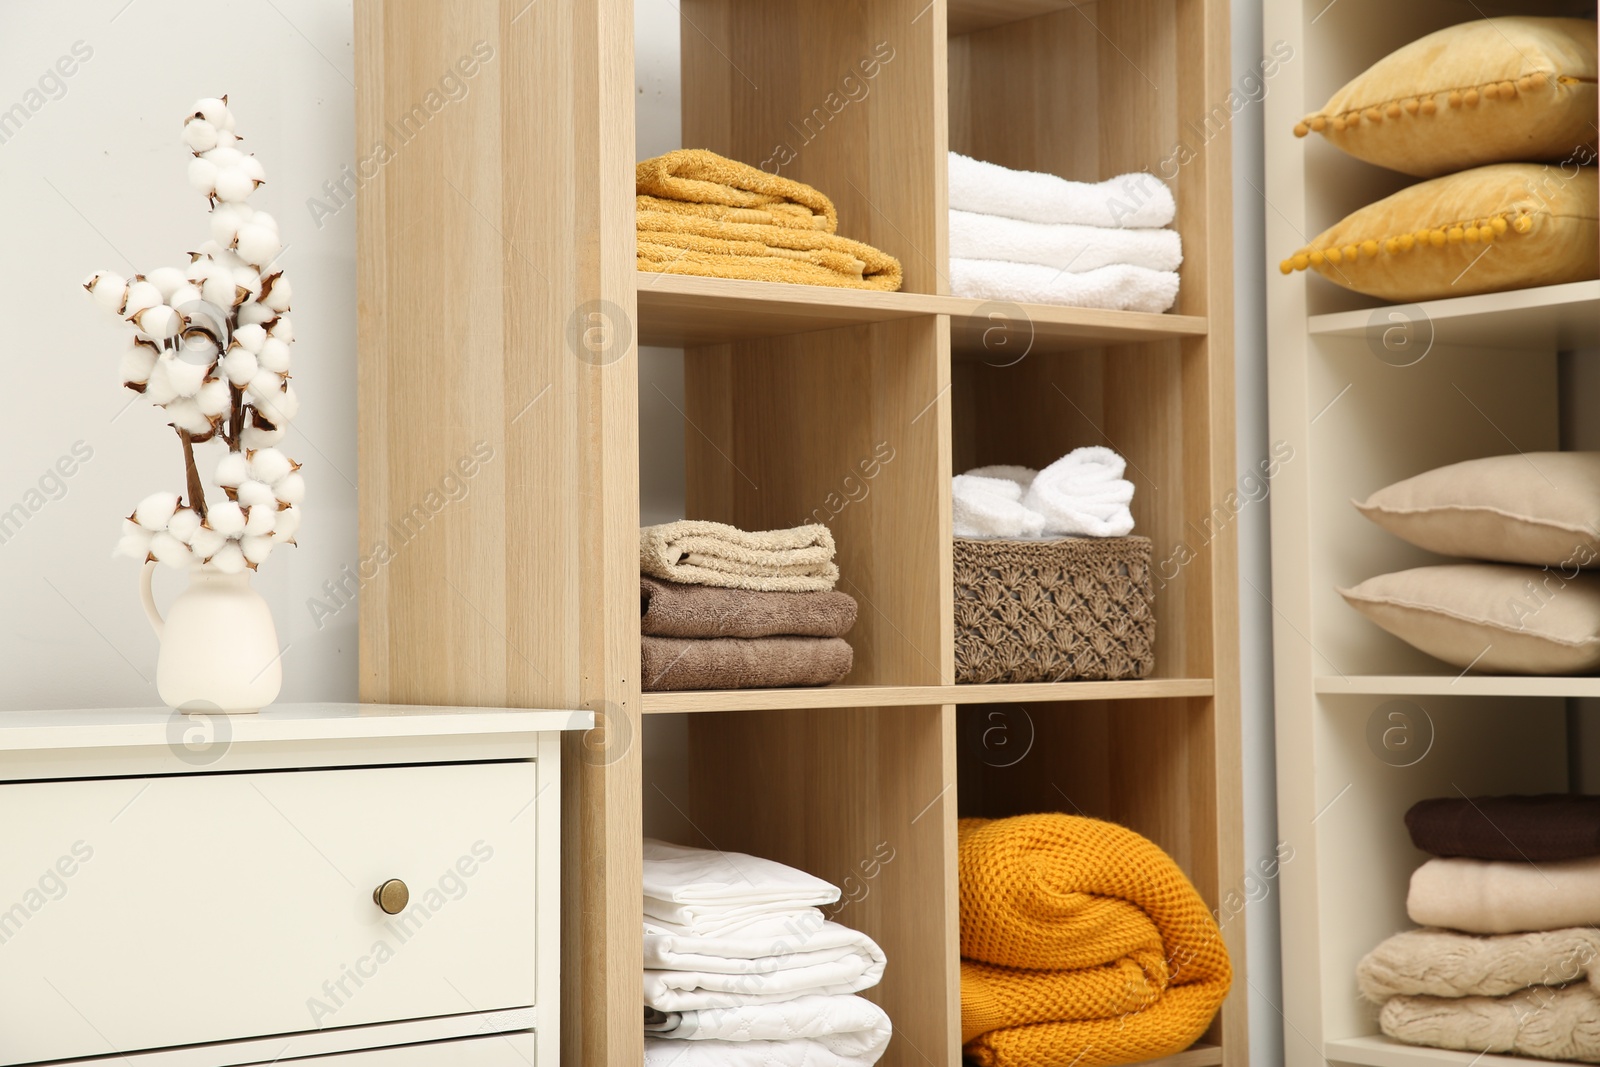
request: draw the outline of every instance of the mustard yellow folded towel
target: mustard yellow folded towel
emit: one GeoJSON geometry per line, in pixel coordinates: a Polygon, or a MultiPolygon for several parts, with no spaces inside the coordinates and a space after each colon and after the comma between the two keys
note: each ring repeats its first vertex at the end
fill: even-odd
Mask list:
{"type": "Polygon", "coordinates": [[[1215,920],[1186,876],[1158,846],[1126,827],[1083,817],[1052,813],[997,820],[962,819],[959,849],[962,1037],[967,1055],[983,1067],[1102,1067],[1158,1058],[1186,1049],[1206,1031],[1231,984],[1231,966],[1215,920]]]}
{"type": "Polygon", "coordinates": [[[837,213],[831,201],[816,189],[701,150],[681,150],[637,164],[637,267],[644,271],[893,291],[903,284],[900,262],[873,247],[836,235],[837,213]]]}

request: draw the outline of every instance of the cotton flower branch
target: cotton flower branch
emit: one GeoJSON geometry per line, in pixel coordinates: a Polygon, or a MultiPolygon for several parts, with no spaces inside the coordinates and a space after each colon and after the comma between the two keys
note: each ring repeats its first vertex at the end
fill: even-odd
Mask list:
{"type": "Polygon", "coordinates": [[[271,265],[283,248],[275,219],[245,202],[267,179],[258,158],[240,149],[233,116],[224,97],[199,101],[184,122],[183,140],[193,154],[187,178],[211,205],[210,238],[191,254],[187,268],[162,267],[129,279],[108,271],[97,272],[83,283],[98,304],[124,318],[133,329],[132,347],[122,356],[119,371],[123,385],[160,407],[178,436],[184,457],[187,502],[165,491],[147,496],[126,520],[116,554],[173,565],[207,563],[228,574],[257,567],[278,543],[294,543],[305,488],[298,464],[276,449],[298,409],[298,397],[290,383],[290,347],[295,337],[289,315],[292,290],[285,272],[271,265]],[[193,446],[214,439],[228,445],[213,478],[226,500],[208,502],[193,446]]]}

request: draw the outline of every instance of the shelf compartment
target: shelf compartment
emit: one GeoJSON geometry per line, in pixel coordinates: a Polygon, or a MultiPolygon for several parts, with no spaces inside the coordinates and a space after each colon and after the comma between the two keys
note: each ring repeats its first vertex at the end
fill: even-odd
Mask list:
{"type": "Polygon", "coordinates": [[[1389,328],[1413,329],[1421,339],[1431,324],[1433,347],[1454,345],[1524,351],[1566,351],[1600,346],[1600,281],[1586,281],[1516,291],[1431,301],[1413,305],[1386,305],[1368,310],[1346,311],[1310,316],[1308,329],[1313,336],[1330,337],[1373,338],[1389,328]]]}
{"type": "Polygon", "coordinates": [[[1076,6],[1072,0],[949,0],[947,7],[948,34],[955,36],[993,28],[1001,25],[1063,10],[1076,6]]]}
{"type": "Polygon", "coordinates": [[[1411,1045],[1375,1035],[1366,1037],[1330,1040],[1325,1043],[1324,1052],[1326,1060],[1333,1063],[1354,1064],[1364,1067],[1492,1067],[1530,1067],[1541,1064],[1550,1064],[1549,1060],[1431,1048],[1411,1045]]]}
{"type": "Polygon", "coordinates": [[[640,344],[650,346],[691,347],[810,332],[936,314],[942,310],[939,298],[913,293],[890,293],[819,286],[640,272],[636,276],[640,344]]]}
{"type": "Polygon", "coordinates": [[[975,359],[997,364],[1007,364],[1037,353],[1099,347],[1137,342],[1205,336],[1209,323],[1203,316],[1130,312],[1034,304],[1019,304],[942,296],[938,301],[940,311],[951,316],[953,359],[975,359]]]}
{"type": "Polygon", "coordinates": [[[644,714],[671,714],[689,712],[752,712],[804,708],[863,707],[903,707],[938,704],[985,704],[1127,700],[1212,696],[1215,687],[1211,679],[1146,679],[1123,681],[1090,681],[1047,683],[939,686],[843,685],[814,688],[648,692],[643,695],[644,714]]]}
{"type": "Polygon", "coordinates": [[[1448,675],[1415,674],[1411,675],[1323,675],[1315,678],[1315,692],[1328,696],[1358,696],[1367,695],[1422,696],[1590,698],[1600,697],[1600,677],[1448,675]]]}

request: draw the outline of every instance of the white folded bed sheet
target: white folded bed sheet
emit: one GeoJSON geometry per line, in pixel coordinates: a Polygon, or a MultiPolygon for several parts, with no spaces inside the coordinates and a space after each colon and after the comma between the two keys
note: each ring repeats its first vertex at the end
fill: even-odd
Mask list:
{"type": "Polygon", "coordinates": [[[646,1024],[646,1067],[857,1067],[872,1067],[887,1048],[892,1032],[890,1018],[876,1005],[856,995],[808,996],[778,1003],[666,1014],[660,1021],[646,1024]]]}
{"type": "Polygon", "coordinates": [[[1001,260],[951,258],[949,272],[950,289],[953,296],[980,300],[1048,304],[1107,310],[1159,313],[1169,310],[1177,299],[1180,279],[1178,273],[1125,265],[1105,266],[1079,273],[1042,265],[1001,260]]]}
{"type": "Polygon", "coordinates": [[[1014,170],[951,152],[949,158],[949,206],[953,209],[994,215],[1034,222],[1118,228],[1156,228],[1171,225],[1175,216],[1175,201],[1169,188],[1150,172],[1134,172],[1095,183],[1073,182],[1048,173],[1014,170]]]}
{"type": "Polygon", "coordinates": [[[741,853],[699,849],[648,839],[644,840],[643,871],[644,917],[681,926],[696,934],[712,934],[734,929],[755,919],[790,913],[837,902],[841,890],[821,879],[774,861],[741,853]]]}
{"type": "Polygon", "coordinates": [[[1030,222],[989,214],[951,210],[949,222],[949,256],[960,259],[1005,261],[1046,266],[1079,274],[1107,266],[1125,265],[1166,272],[1176,271],[1182,263],[1181,237],[1175,230],[1116,228],[1030,222]]]}

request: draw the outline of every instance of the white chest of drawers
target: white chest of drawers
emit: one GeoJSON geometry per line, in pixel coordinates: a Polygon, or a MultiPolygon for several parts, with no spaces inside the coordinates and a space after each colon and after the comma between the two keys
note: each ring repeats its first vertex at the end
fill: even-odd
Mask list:
{"type": "Polygon", "coordinates": [[[375,705],[286,705],[253,716],[189,718],[161,709],[0,713],[0,1067],[65,1061],[191,1067],[297,1062],[342,1067],[447,1063],[552,1067],[559,1061],[560,731],[590,727],[590,713],[375,705]]]}

